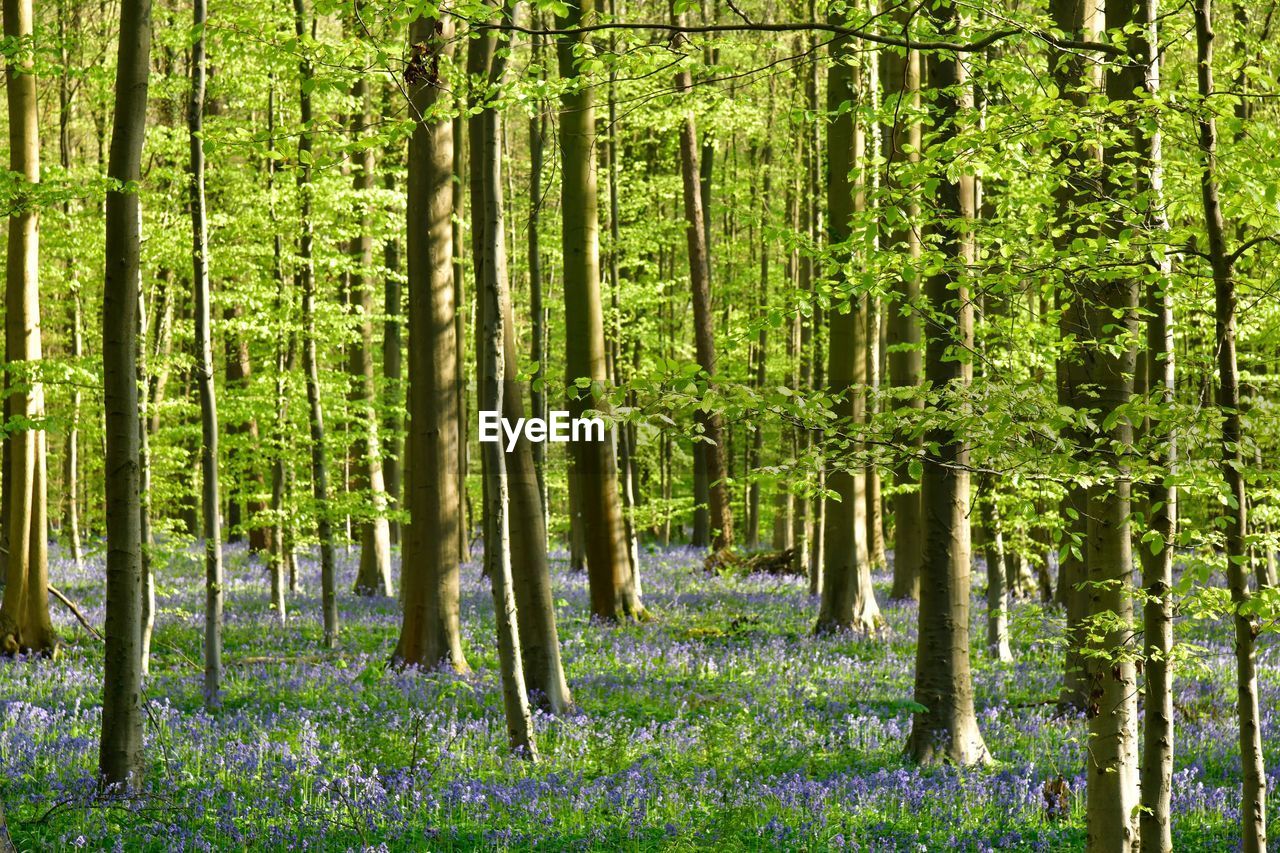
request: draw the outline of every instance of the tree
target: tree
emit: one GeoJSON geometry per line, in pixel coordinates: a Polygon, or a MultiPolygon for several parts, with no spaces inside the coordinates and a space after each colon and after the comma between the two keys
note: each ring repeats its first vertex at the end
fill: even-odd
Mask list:
{"type": "Polygon", "coordinates": [[[322,605],[325,647],[335,647],[339,630],[332,525],[330,516],[324,420],[320,386],[315,315],[316,288],[313,261],[314,234],[312,216],[312,98],[314,71],[307,45],[308,31],[314,40],[316,21],[311,19],[309,29],[305,0],[294,0],[295,33],[303,52],[299,61],[299,88],[301,132],[298,136],[298,164],[297,181],[300,199],[299,261],[295,274],[302,295],[303,363],[309,408],[312,487],[321,560],[322,605]]]}
{"type": "MultiPolygon", "coordinates": [[[[360,526],[361,534],[360,562],[355,585],[356,594],[390,596],[394,594],[391,575],[391,534],[387,516],[388,498],[384,475],[382,443],[379,433],[378,396],[374,362],[374,337],[373,246],[370,197],[375,183],[374,147],[365,141],[354,160],[353,178],[360,232],[351,242],[352,261],[358,266],[349,278],[351,303],[358,314],[359,337],[351,349],[348,369],[353,381],[349,397],[361,420],[359,437],[351,453],[359,462],[361,485],[367,490],[370,507],[360,526]]],[[[370,85],[365,75],[361,73],[351,90],[357,106],[351,118],[352,138],[358,143],[372,123],[370,85]]]]}
{"type": "MultiPolygon", "coordinates": [[[[599,267],[599,236],[594,93],[578,76],[579,55],[586,35],[570,33],[557,38],[557,53],[560,75],[571,83],[562,94],[559,137],[562,160],[562,234],[566,337],[565,365],[571,418],[583,417],[589,409],[608,415],[611,411],[604,391],[607,380],[599,267]]],[[[585,543],[592,615],[607,620],[643,618],[644,608],[635,587],[618,492],[616,459],[611,441],[570,443],[574,480],[580,496],[581,530],[585,543]]],[[[573,29],[594,13],[594,0],[584,0],[557,20],[560,29],[573,29]]]]}
{"type": "MultiPolygon", "coordinates": [[[[917,388],[922,371],[921,330],[918,316],[920,296],[919,259],[922,253],[919,228],[920,206],[916,189],[910,182],[909,171],[920,161],[921,124],[914,114],[919,108],[921,60],[919,50],[885,50],[880,57],[881,87],[885,113],[893,117],[882,126],[882,156],[884,160],[884,200],[880,205],[883,250],[905,255],[909,262],[895,279],[891,300],[886,303],[889,383],[894,389],[917,388]]],[[[894,560],[891,599],[918,598],[923,523],[920,492],[912,473],[910,458],[905,458],[894,468],[894,560]]],[[[921,437],[903,434],[897,440],[918,454],[922,451],[921,437]]],[[[924,406],[923,396],[913,394],[906,402],[894,403],[920,412],[924,406]]],[[[904,10],[896,13],[895,21],[904,21],[904,10]]]]}
{"type": "Polygon", "coordinates": [[[1199,109],[1197,113],[1198,143],[1202,169],[1201,188],[1209,264],[1214,284],[1215,334],[1218,375],[1217,403],[1222,416],[1221,469],[1226,488],[1224,554],[1233,613],[1237,675],[1237,708],[1243,787],[1241,809],[1242,848],[1248,853],[1266,851],[1266,781],[1259,709],[1256,644],[1258,628],[1248,606],[1251,599],[1247,509],[1239,369],[1237,361],[1237,300],[1234,264],[1241,249],[1229,253],[1218,179],[1217,126],[1211,99],[1215,93],[1213,0],[1196,0],[1195,11],[1197,43],[1199,109]]]}
{"type": "Polygon", "coordinates": [[[106,478],[105,510],[107,539],[104,686],[99,772],[106,785],[139,787],[143,773],[142,700],[142,562],[140,533],[139,454],[137,310],[141,276],[141,215],[138,191],[145,128],[151,41],[151,6],[149,0],[121,0],[114,115],[108,172],[112,185],[106,197],[106,221],[103,326],[104,409],[106,418],[105,465],[111,475],[106,478]]]}
{"type": "Polygon", "coordinates": [[[456,334],[453,271],[453,127],[440,89],[442,65],[452,60],[454,27],[450,17],[419,17],[410,26],[411,61],[404,71],[414,129],[409,143],[407,193],[408,389],[404,504],[410,518],[403,529],[401,593],[405,613],[393,660],[403,665],[448,666],[461,673],[469,670],[462,648],[459,609],[459,539],[462,535],[459,488],[457,357],[460,342],[456,334]]]}
{"type": "MultiPolygon", "coordinates": [[[[487,400],[480,409],[500,412],[508,421],[517,422],[524,417],[523,385],[518,380],[519,368],[508,272],[501,156],[503,128],[500,112],[491,101],[502,95],[509,42],[501,43],[491,31],[468,43],[468,74],[472,79],[472,114],[468,122],[471,145],[470,187],[472,204],[473,268],[478,287],[485,289],[478,302],[483,345],[480,349],[479,382],[487,400]],[[501,333],[499,376],[503,377],[497,398],[492,397],[490,371],[494,368],[488,357],[489,336],[501,333]],[[490,314],[495,304],[501,313],[494,331],[490,314]]],[[[495,586],[495,604],[501,617],[501,596],[510,588],[518,615],[518,656],[523,668],[521,681],[543,706],[557,713],[567,710],[573,701],[563,671],[550,575],[544,510],[531,441],[522,433],[511,453],[499,442],[485,446],[486,509],[485,542],[498,542],[506,549],[505,564],[488,562],[488,574],[495,585],[499,584],[494,571],[509,570],[512,578],[502,581],[503,592],[495,586]],[[503,490],[502,525],[496,523],[495,489],[503,490]],[[491,459],[494,448],[501,452],[502,466],[500,480],[491,459]]],[[[486,547],[486,560],[499,558],[486,547]]],[[[508,5],[501,13],[505,17],[514,14],[508,5]]]]}
{"type": "Polygon", "coordinates": [[[57,642],[50,620],[47,594],[48,574],[47,467],[43,385],[39,365],[42,359],[39,280],[39,202],[37,195],[40,180],[39,137],[33,32],[33,5],[31,0],[4,0],[4,37],[19,45],[19,54],[7,59],[6,89],[8,101],[10,168],[22,181],[15,210],[9,217],[6,263],[5,314],[5,425],[8,436],[3,477],[6,498],[0,520],[7,532],[0,546],[6,547],[4,600],[0,605],[0,651],[7,655],[23,651],[53,653],[57,642]]]}
{"type": "MultiPolygon", "coordinates": [[[[925,457],[920,488],[924,520],[914,699],[920,707],[914,714],[907,750],[915,761],[926,764],[942,761],[963,765],[988,762],[990,756],[976,721],[969,655],[970,540],[969,521],[969,450],[964,438],[948,425],[948,417],[964,404],[962,394],[972,378],[973,310],[966,268],[973,260],[971,225],[975,213],[972,178],[940,176],[931,227],[941,256],[936,273],[927,276],[924,293],[931,314],[924,361],[924,379],[941,395],[929,408],[933,419],[925,437],[925,446],[939,448],[925,457]]],[[[972,91],[966,84],[966,63],[959,54],[933,51],[928,55],[927,76],[934,91],[931,112],[937,163],[946,163],[947,149],[959,139],[972,91]]],[[[960,30],[960,9],[952,0],[941,0],[929,8],[928,16],[940,35],[953,38],[960,30]]]]}
{"type": "MultiPolygon", "coordinates": [[[[1141,548],[1142,583],[1146,596],[1143,611],[1145,705],[1140,787],[1142,808],[1139,825],[1142,848],[1149,853],[1172,852],[1171,801],[1174,738],[1173,673],[1173,580],[1178,491],[1168,480],[1174,476],[1178,459],[1177,433],[1165,426],[1157,472],[1146,485],[1147,524],[1155,545],[1141,548]]],[[[1146,386],[1162,407],[1171,409],[1175,401],[1176,381],[1172,280],[1170,258],[1163,246],[1169,230],[1164,193],[1162,134],[1158,115],[1150,129],[1139,135],[1145,150],[1138,169],[1139,193],[1148,196],[1146,227],[1152,238],[1151,264],[1154,269],[1146,288],[1146,386]]],[[[1158,0],[1141,0],[1136,11],[1141,29],[1134,52],[1144,67],[1144,94],[1153,99],[1160,89],[1160,59],[1157,50],[1158,0]]],[[[1147,430],[1149,437],[1155,426],[1149,423],[1147,430]]]]}
{"type": "MultiPolygon", "coordinates": [[[[508,341],[509,302],[504,224],[502,173],[502,124],[497,111],[489,107],[473,117],[471,139],[473,158],[472,185],[472,208],[482,243],[476,257],[476,283],[482,308],[483,339],[481,377],[481,409],[504,412],[504,397],[509,389],[519,394],[520,382],[505,380],[507,354],[515,349],[508,341]]],[[[486,482],[485,558],[493,594],[504,706],[510,747],[519,754],[533,761],[537,756],[523,667],[517,609],[513,580],[506,453],[502,442],[489,442],[484,445],[484,475],[486,482]]],[[[486,87],[500,88],[504,83],[508,42],[500,45],[493,35],[471,41],[468,63],[470,73],[481,73],[486,87]]],[[[523,508],[534,516],[522,522],[541,522],[541,507],[538,503],[523,508]]],[[[500,14],[505,18],[514,14],[512,4],[505,4],[500,14]]],[[[532,455],[526,454],[528,473],[532,474],[532,455]]]]}
{"type": "Polygon", "coordinates": [[[826,483],[836,497],[825,509],[825,553],[821,604],[815,629],[820,633],[838,629],[872,631],[883,623],[872,586],[867,538],[865,467],[859,458],[863,448],[856,436],[866,416],[867,295],[857,292],[851,273],[853,258],[853,216],[865,208],[863,176],[866,154],[866,134],[854,114],[863,92],[860,59],[849,50],[849,40],[840,37],[831,43],[832,60],[828,73],[827,109],[830,117],[827,136],[828,168],[828,239],[835,259],[834,282],[835,298],[827,318],[830,325],[828,389],[835,399],[836,428],[846,432],[839,445],[850,458],[829,460],[826,483]]]}
{"type": "Polygon", "coordinates": [[[206,0],[193,0],[193,40],[191,59],[191,89],[189,109],[190,167],[190,208],[193,239],[192,251],[195,321],[196,374],[200,401],[202,440],[201,462],[203,526],[206,575],[206,596],[204,650],[204,689],[206,705],[217,705],[222,677],[223,576],[220,507],[218,436],[219,426],[214,377],[210,321],[211,317],[208,263],[208,232],[206,214],[203,121],[205,106],[206,68],[204,33],[207,21],[206,0]]]}
{"type": "MultiPolygon", "coordinates": [[[[686,109],[680,131],[680,153],[694,327],[695,347],[698,364],[707,376],[707,390],[711,392],[717,367],[710,283],[710,267],[702,193],[698,180],[700,174],[696,122],[691,109],[686,109]]],[[[696,415],[701,431],[699,448],[705,464],[708,483],[708,503],[712,536],[711,547],[717,551],[732,548],[734,539],[732,510],[725,458],[725,434],[722,415],[713,407],[700,407],[696,415]]],[[[692,75],[686,66],[676,74],[676,89],[688,96],[692,89],[692,75]]],[[[682,22],[683,16],[676,16],[677,25],[682,22]]]]}

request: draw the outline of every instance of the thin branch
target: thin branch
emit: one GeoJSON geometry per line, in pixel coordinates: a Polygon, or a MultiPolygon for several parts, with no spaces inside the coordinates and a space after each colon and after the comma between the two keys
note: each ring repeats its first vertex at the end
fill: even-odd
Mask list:
{"type": "Polygon", "coordinates": [[[931,51],[950,51],[958,53],[980,52],[1007,38],[1021,34],[1029,35],[1059,49],[1090,51],[1112,56],[1122,56],[1124,51],[1112,44],[1059,38],[1046,32],[1017,27],[1000,29],[968,43],[939,40],[915,40],[907,36],[892,36],[874,33],[858,27],[848,27],[818,22],[699,25],[682,25],[663,23],[631,23],[623,22],[605,23],[566,28],[530,28],[511,23],[492,24],[471,22],[471,26],[476,30],[491,29],[507,30],[529,35],[558,36],[575,36],[610,30],[664,31],[673,35],[760,32],[766,33],[827,32],[839,37],[850,37],[886,46],[931,51]]]}
{"type": "Polygon", "coordinates": [[[88,620],[78,606],[64,594],[51,584],[47,586],[48,591],[70,611],[84,628],[96,639],[101,642],[105,642],[104,638],[88,620]]]}

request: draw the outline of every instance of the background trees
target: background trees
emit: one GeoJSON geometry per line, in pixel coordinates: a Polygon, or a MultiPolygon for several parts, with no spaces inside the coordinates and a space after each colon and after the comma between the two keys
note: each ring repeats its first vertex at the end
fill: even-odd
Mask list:
{"type": "Polygon", "coordinates": [[[1126,836],[1169,847],[1176,676],[1191,669],[1179,616],[1229,620],[1236,634],[1245,836],[1265,847],[1265,630],[1275,620],[1275,387],[1276,121],[1267,20],[1137,2],[956,5],[952,3],[739,4],[461,3],[442,9],[373,2],[274,5],[252,0],[209,11],[162,2],[153,57],[145,7],[127,4],[118,30],[111,10],[66,0],[48,7],[5,5],[11,170],[0,187],[8,202],[2,552],[7,568],[0,637],[8,653],[53,650],[44,547],[53,534],[81,564],[107,554],[103,775],[119,783],[138,771],[140,692],[152,631],[194,539],[205,545],[209,695],[220,685],[218,601],[228,588],[267,586],[277,629],[287,613],[337,660],[344,607],[391,608],[401,625],[396,664],[485,671],[466,590],[471,545],[488,546],[513,744],[532,750],[536,726],[516,681],[553,714],[570,708],[573,654],[560,654],[562,626],[575,620],[646,621],[640,579],[670,543],[713,549],[707,568],[733,577],[766,530],[778,551],[756,563],[807,575],[804,619],[819,628],[815,649],[849,627],[878,644],[891,600],[918,598],[913,692],[888,699],[910,710],[912,760],[978,764],[1004,747],[979,731],[974,676],[1043,654],[1062,658],[1056,706],[1087,717],[1088,826],[1095,847],[1126,836]],[[610,418],[609,441],[483,454],[468,425],[486,404],[521,418],[527,384],[532,414],[561,406],[610,418]],[[987,612],[992,662],[968,659],[974,559],[987,612]],[[565,546],[591,601],[567,610],[558,549],[565,546]],[[880,542],[892,542],[893,586],[877,591],[880,542]],[[1044,619],[1055,645],[1028,645],[1025,613],[1044,619]],[[252,555],[220,547],[245,536],[252,555]],[[319,589],[306,588],[314,553],[319,589]]]}

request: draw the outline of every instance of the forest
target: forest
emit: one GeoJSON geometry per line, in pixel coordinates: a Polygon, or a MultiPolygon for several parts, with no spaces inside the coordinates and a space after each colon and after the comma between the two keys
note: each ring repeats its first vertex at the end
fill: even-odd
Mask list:
{"type": "Polygon", "coordinates": [[[1267,850],[1280,778],[1280,278],[1280,23],[1275,0],[155,0],[3,0],[5,265],[0,497],[0,850],[120,850],[1267,850]]]}

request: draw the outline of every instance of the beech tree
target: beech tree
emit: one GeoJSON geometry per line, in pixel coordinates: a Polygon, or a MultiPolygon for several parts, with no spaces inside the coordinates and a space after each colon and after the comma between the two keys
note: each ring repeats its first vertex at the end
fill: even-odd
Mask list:
{"type": "Polygon", "coordinates": [[[4,31],[6,38],[19,44],[19,55],[7,58],[6,74],[9,126],[10,169],[22,179],[18,204],[9,216],[6,269],[4,413],[6,425],[14,425],[5,444],[3,477],[4,499],[0,503],[0,524],[7,530],[1,545],[7,550],[3,565],[6,581],[0,612],[0,651],[8,655],[23,651],[53,653],[57,640],[50,621],[48,599],[48,539],[46,435],[43,427],[44,393],[39,364],[42,359],[39,274],[39,207],[35,196],[40,180],[40,141],[37,111],[37,83],[32,45],[33,11],[32,0],[8,0],[4,7],[4,31]]]}
{"type": "Polygon", "coordinates": [[[151,47],[151,6],[149,0],[121,0],[114,109],[108,177],[114,182],[106,197],[106,262],[102,313],[106,467],[113,474],[106,479],[105,512],[107,542],[104,683],[99,771],[105,785],[139,787],[143,777],[142,695],[142,640],[143,612],[139,477],[140,428],[137,379],[138,344],[137,338],[140,279],[141,214],[139,196],[151,47]]]}
{"type": "Polygon", "coordinates": [[[454,25],[448,16],[434,19],[422,16],[414,20],[409,31],[411,61],[403,73],[414,127],[408,150],[406,270],[408,297],[408,388],[404,501],[410,519],[403,529],[401,590],[404,617],[393,659],[402,664],[429,667],[445,665],[463,673],[469,670],[461,644],[459,604],[459,559],[463,534],[458,489],[459,479],[457,366],[459,344],[455,324],[452,229],[453,128],[440,87],[442,70],[452,59],[454,25]]]}

